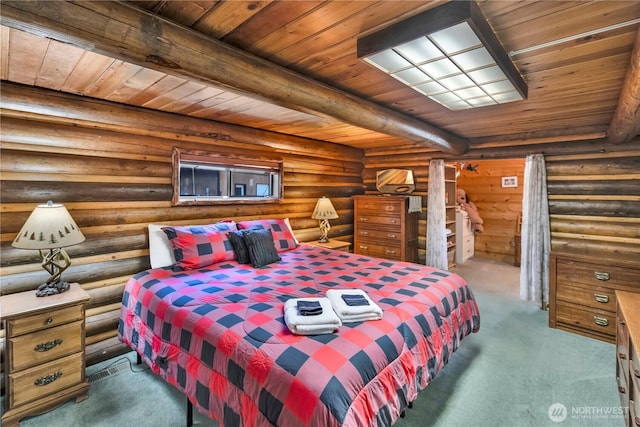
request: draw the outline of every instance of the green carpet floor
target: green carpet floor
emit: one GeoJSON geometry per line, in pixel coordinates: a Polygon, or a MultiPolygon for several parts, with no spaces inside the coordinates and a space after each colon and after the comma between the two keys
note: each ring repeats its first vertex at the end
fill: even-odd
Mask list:
{"type": "MultiPolygon", "coordinates": [[[[490,261],[471,260],[454,270],[469,282],[477,298],[481,314],[481,328],[479,333],[466,337],[446,368],[420,395],[405,417],[396,423],[395,427],[442,427],[475,426],[481,427],[560,426],[620,427],[624,426],[615,379],[615,346],[547,327],[548,313],[518,299],[519,268],[490,261]],[[554,415],[564,415],[564,419],[549,416],[550,406],[554,415]]],[[[23,419],[21,427],[69,427],[73,426],[100,427],[140,426],[175,427],[185,426],[186,398],[143,366],[136,366],[134,353],[87,368],[87,374],[93,379],[88,399],[78,404],[71,401],[45,414],[23,419]]],[[[217,424],[196,411],[193,422],[198,426],[217,426],[217,424]]]]}

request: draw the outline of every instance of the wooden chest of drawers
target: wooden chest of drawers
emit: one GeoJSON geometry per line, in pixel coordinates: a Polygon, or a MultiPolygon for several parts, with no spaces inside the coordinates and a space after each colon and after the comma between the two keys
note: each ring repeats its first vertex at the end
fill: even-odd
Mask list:
{"type": "Polygon", "coordinates": [[[640,260],[633,256],[602,254],[604,255],[585,255],[562,252],[552,252],[550,258],[550,285],[549,326],[565,330],[609,342],[615,342],[616,332],[616,291],[640,292],[640,260]]]}
{"type": "Polygon", "coordinates": [[[404,196],[388,196],[354,196],[354,253],[371,256],[403,261],[418,262],[418,213],[408,213],[409,199],[404,196]]]}
{"type": "Polygon", "coordinates": [[[629,427],[640,427],[640,293],[633,293],[616,291],[617,307],[616,373],[617,384],[625,419],[625,425],[629,427]]]}
{"type": "Polygon", "coordinates": [[[89,385],[85,378],[84,339],[85,304],[90,296],[77,284],[71,284],[70,289],[64,293],[40,298],[35,295],[35,291],[23,292],[0,297],[0,312],[4,323],[6,339],[5,366],[6,393],[5,400],[5,411],[2,417],[2,424],[6,427],[18,426],[21,418],[45,412],[73,397],[79,402],[87,397],[89,385]]]}

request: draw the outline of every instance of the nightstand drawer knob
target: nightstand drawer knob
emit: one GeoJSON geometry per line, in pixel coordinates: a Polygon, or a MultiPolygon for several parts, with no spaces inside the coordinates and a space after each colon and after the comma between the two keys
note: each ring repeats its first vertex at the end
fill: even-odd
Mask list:
{"type": "Polygon", "coordinates": [[[597,316],[593,316],[593,320],[595,324],[601,326],[605,327],[609,325],[608,319],[597,316]]]}
{"type": "Polygon", "coordinates": [[[607,281],[611,278],[610,277],[609,273],[605,272],[597,272],[597,271],[594,273],[597,280],[603,281],[607,281]]]}
{"type": "Polygon", "coordinates": [[[57,371],[57,372],[38,378],[35,380],[34,385],[39,386],[44,386],[49,384],[55,381],[63,375],[62,371],[57,371]]]}
{"type": "Polygon", "coordinates": [[[598,294],[594,294],[594,300],[600,303],[608,303],[609,301],[609,297],[606,295],[598,294]]]}
{"type": "Polygon", "coordinates": [[[40,352],[44,352],[48,351],[52,349],[58,345],[62,344],[63,340],[61,338],[57,338],[54,340],[37,344],[34,348],[35,351],[40,352]]]}
{"type": "Polygon", "coordinates": [[[53,318],[50,317],[45,320],[45,324],[47,324],[47,325],[52,323],[53,322],[53,318]]]}

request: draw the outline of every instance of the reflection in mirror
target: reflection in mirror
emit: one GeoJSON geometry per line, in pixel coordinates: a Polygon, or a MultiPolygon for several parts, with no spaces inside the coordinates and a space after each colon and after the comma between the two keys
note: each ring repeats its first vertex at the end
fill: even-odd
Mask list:
{"type": "Polygon", "coordinates": [[[415,189],[414,179],[412,170],[396,169],[388,169],[386,170],[378,171],[376,178],[376,187],[381,193],[392,194],[405,194],[413,192],[415,189]]]}

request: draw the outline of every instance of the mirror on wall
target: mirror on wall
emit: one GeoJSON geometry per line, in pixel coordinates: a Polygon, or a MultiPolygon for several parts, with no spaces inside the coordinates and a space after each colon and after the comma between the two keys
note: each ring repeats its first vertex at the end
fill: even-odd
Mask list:
{"type": "Polygon", "coordinates": [[[398,169],[389,169],[378,171],[376,177],[376,187],[381,193],[390,194],[407,194],[413,192],[415,188],[414,178],[412,170],[398,169]]]}

